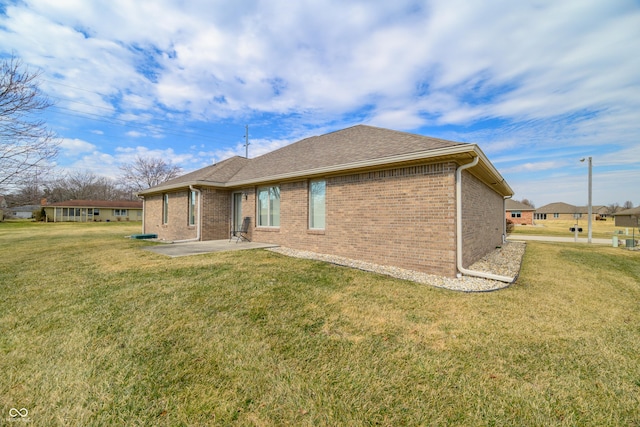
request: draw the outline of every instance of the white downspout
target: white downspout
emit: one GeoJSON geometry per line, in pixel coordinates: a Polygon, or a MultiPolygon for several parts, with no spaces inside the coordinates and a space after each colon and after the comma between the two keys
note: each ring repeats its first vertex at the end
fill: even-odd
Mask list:
{"type": "Polygon", "coordinates": [[[506,200],[514,196],[512,195],[508,196],[504,196],[503,199],[503,210],[504,214],[503,229],[503,238],[502,236],[503,243],[506,243],[507,231],[506,220],[506,200]]]}
{"type": "Polygon", "coordinates": [[[472,162],[459,166],[456,171],[456,238],[457,242],[456,253],[457,268],[460,273],[465,275],[510,283],[515,279],[510,277],[466,269],[462,265],[462,171],[477,165],[479,161],[479,157],[477,155],[472,162]]]}
{"type": "Polygon", "coordinates": [[[197,213],[196,230],[196,236],[195,238],[180,240],[174,240],[173,243],[180,243],[196,241],[200,241],[201,229],[201,217],[200,213],[201,195],[201,191],[195,188],[191,185],[189,185],[189,189],[198,193],[197,213]]]}

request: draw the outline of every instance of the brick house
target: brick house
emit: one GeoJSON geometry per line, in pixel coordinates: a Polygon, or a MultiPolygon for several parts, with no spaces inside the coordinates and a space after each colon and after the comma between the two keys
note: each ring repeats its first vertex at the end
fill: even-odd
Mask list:
{"type": "Polygon", "coordinates": [[[636,207],[617,212],[613,215],[615,219],[615,227],[640,227],[640,207],[636,207]]]}
{"type": "Polygon", "coordinates": [[[454,276],[504,241],[504,198],[513,195],[512,190],[477,145],[449,141],[369,126],[359,125],[339,131],[305,139],[253,159],[235,157],[184,175],[138,193],[144,200],[143,233],[157,234],[160,239],[176,241],[227,239],[240,225],[244,217],[250,217],[250,239],[297,249],[342,256],[349,258],[447,276],[454,276]]]}
{"type": "Polygon", "coordinates": [[[505,218],[511,221],[515,224],[520,225],[533,225],[533,219],[535,208],[515,200],[507,199],[505,202],[505,218]]]}
{"type": "MultiPolygon", "coordinates": [[[[534,221],[554,221],[554,220],[569,221],[583,219],[588,219],[588,206],[576,206],[561,202],[554,202],[536,209],[534,213],[534,221]]],[[[606,206],[598,205],[592,205],[592,219],[594,220],[607,217],[608,215],[606,206]]]]}

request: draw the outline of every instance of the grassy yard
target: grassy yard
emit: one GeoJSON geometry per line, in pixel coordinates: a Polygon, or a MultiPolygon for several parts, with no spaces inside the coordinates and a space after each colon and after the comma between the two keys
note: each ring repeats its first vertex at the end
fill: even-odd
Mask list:
{"type": "Polygon", "coordinates": [[[28,408],[28,420],[33,426],[177,425],[343,425],[578,426],[640,425],[640,253],[600,246],[529,243],[518,282],[499,292],[475,294],[458,293],[313,261],[293,259],[262,250],[221,253],[171,259],[140,249],[150,243],[122,238],[139,230],[139,225],[115,223],[71,224],[0,223],[0,426],[11,423],[10,408],[28,408]]]}
{"type": "MultiPolygon", "coordinates": [[[[546,221],[536,221],[536,225],[532,226],[515,226],[511,234],[514,235],[541,235],[556,236],[573,237],[574,233],[568,230],[573,227],[576,221],[558,220],[548,220],[546,221]]],[[[611,238],[614,232],[620,231],[624,232],[627,230],[623,227],[616,227],[612,218],[605,221],[592,221],[592,237],[597,238],[611,238]]],[[[579,237],[587,237],[588,223],[586,219],[582,219],[577,222],[579,227],[583,228],[583,232],[579,233],[579,237]]],[[[633,232],[629,227],[629,233],[633,232]]],[[[635,233],[638,234],[638,228],[635,233]]]]}

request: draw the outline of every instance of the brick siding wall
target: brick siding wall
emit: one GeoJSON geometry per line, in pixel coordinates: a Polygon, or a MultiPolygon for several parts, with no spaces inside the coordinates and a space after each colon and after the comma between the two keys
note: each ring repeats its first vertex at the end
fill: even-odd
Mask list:
{"type": "Polygon", "coordinates": [[[497,246],[502,244],[502,236],[504,229],[504,215],[503,198],[467,171],[462,172],[462,201],[463,267],[467,267],[482,257],[497,246]]]}
{"type": "Polygon", "coordinates": [[[201,190],[202,204],[202,233],[201,240],[209,240],[228,239],[230,236],[231,197],[231,192],[227,190],[205,188],[201,190]]]}
{"type": "Polygon", "coordinates": [[[514,224],[525,225],[533,225],[533,216],[534,212],[532,211],[521,211],[521,217],[519,218],[515,218],[511,217],[511,211],[506,211],[505,218],[506,219],[511,220],[514,224]]]}
{"type": "MultiPolygon", "coordinates": [[[[280,183],[280,228],[256,227],[256,201],[257,187],[248,187],[231,191],[219,189],[201,189],[202,224],[202,241],[229,238],[231,215],[232,192],[241,192],[247,196],[242,201],[242,217],[251,217],[250,240],[276,244],[297,249],[337,255],[370,262],[452,277],[456,274],[456,248],[455,163],[439,163],[331,177],[326,178],[326,226],[324,230],[310,230],[308,223],[309,207],[308,180],[280,183]]],[[[463,265],[466,267],[501,243],[504,217],[502,197],[465,171],[463,177],[463,265]]],[[[145,233],[157,233],[162,240],[180,240],[196,237],[196,228],[187,226],[188,195],[186,191],[169,193],[169,224],[162,225],[162,195],[150,196],[145,199],[145,233]]]]}
{"type": "MultiPolygon", "coordinates": [[[[308,181],[281,183],[281,226],[275,229],[253,228],[253,237],[256,241],[272,243],[292,248],[342,256],[380,264],[389,265],[448,276],[455,276],[455,163],[425,165],[327,178],[326,197],[326,230],[308,230],[308,181]]],[[[251,206],[252,223],[255,227],[255,192],[247,201],[251,206]]]]}
{"type": "Polygon", "coordinates": [[[144,221],[144,233],[152,233],[157,234],[159,239],[170,241],[192,239],[196,237],[197,230],[195,225],[193,226],[188,225],[188,190],[168,193],[169,197],[168,214],[169,217],[167,225],[162,223],[163,215],[163,195],[148,196],[145,198],[144,221]]]}

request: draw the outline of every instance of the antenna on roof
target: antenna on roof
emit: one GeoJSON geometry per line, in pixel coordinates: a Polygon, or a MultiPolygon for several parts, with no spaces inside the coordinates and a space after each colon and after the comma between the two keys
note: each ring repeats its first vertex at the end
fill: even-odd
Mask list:
{"type": "Polygon", "coordinates": [[[244,143],[245,149],[245,156],[248,160],[248,148],[250,144],[249,141],[249,126],[247,125],[245,125],[245,145],[244,143]]]}

